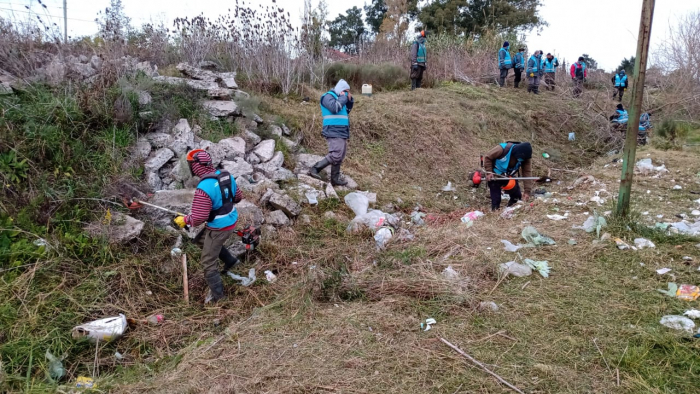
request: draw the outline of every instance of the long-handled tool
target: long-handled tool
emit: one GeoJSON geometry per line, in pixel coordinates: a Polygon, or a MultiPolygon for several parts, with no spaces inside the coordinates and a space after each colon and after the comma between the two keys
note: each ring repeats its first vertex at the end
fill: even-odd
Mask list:
{"type": "Polygon", "coordinates": [[[149,203],[133,198],[129,200],[125,198],[122,200],[128,209],[133,210],[140,208],[145,205],[146,206],[161,210],[170,213],[181,216],[186,216],[185,214],[163,207],[153,204],[149,203]]]}
{"type": "Polygon", "coordinates": [[[504,175],[498,174],[491,172],[486,172],[487,174],[491,174],[495,175],[497,180],[511,180],[509,179],[518,180],[539,180],[543,178],[541,177],[508,177],[504,175]]]}

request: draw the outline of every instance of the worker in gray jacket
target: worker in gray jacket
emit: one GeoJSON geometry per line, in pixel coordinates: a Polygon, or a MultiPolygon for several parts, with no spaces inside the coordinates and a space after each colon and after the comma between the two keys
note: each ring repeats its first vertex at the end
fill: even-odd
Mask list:
{"type": "Polygon", "coordinates": [[[341,79],[334,88],[321,96],[320,104],[323,120],[322,136],[326,138],[328,145],[328,154],[320,161],[315,164],[309,171],[309,175],[317,179],[321,179],[320,172],[329,165],[331,165],[331,184],[334,186],[343,186],[347,185],[347,181],[343,178],[340,172],[341,165],[346,155],[347,149],[347,143],[350,137],[349,128],[349,114],[352,109],[354,104],[354,100],[350,92],[350,86],[345,80],[341,79]]]}

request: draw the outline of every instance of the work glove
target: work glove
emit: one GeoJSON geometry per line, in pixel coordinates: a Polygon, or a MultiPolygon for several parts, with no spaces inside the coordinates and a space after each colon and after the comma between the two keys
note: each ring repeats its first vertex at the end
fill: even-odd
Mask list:
{"type": "Polygon", "coordinates": [[[184,216],[177,216],[173,221],[177,226],[181,228],[185,228],[187,225],[184,216]]]}
{"type": "Polygon", "coordinates": [[[627,88],[624,88],[625,93],[627,90],[627,88]]]}
{"type": "Polygon", "coordinates": [[[528,76],[533,77],[536,75],[534,73],[529,73],[531,74],[528,76]]]}

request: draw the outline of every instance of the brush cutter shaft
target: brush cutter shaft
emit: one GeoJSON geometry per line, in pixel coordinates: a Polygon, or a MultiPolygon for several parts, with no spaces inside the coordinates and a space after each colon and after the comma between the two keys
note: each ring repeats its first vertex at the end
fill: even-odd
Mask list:
{"type": "Polygon", "coordinates": [[[185,214],[172,210],[162,207],[136,199],[132,200],[138,204],[145,205],[154,208],[180,216],[186,216],[185,214]]]}

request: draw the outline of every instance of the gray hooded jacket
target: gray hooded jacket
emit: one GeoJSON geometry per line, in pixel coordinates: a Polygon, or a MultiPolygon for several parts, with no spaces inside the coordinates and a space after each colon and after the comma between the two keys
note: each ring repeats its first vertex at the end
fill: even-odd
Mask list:
{"type": "MultiPolygon", "coordinates": [[[[336,114],[345,106],[349,115],[354,105],[354,99],[348,100],[348,95],[341,95],[343,91],[351,89],[349,85],[345,80],[341,79],[336,85],[333,91],[338,95],[338,99],[329,94],[325,94],[321,99],[321,105],[330,111],[331,113],[336,114]]],[[[322,132],[322,136],[326,138],[340,138],[349,139],[350,135],[349,130],[349,126],[323,126],[322,132]]]]}

